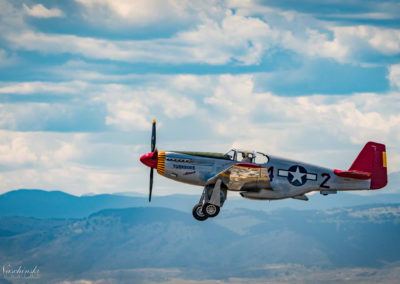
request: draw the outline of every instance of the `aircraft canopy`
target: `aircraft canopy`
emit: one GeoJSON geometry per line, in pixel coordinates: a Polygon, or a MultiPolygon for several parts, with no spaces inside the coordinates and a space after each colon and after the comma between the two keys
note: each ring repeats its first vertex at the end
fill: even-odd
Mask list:
{"type": "Polygon", "coordinates": [[[236,149],[232,149],[226,153],[225,157],[231,160],[240,162],[245,163],[265,164],[268,163],[269,159],[267,155],[263,153],[259,152],[251,151],[236,149]]]}

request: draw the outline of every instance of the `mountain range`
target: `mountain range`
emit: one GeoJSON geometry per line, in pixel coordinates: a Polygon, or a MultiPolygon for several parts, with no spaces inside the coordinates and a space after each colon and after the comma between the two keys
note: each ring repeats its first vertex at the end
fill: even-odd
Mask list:
{"type": "MultiPolygon", "coordinates": [[[[0,226],[0,263],[15,267],[40,267],[40,278],[28,283],[36,283],[83,280],[130,283],[173,281],[177,279],[200,281],[242,279],[253,282],[288,279],[295,282],[335,279],[339,281],[346,275],[360,282],[390,282],[400,275],[400,204],[370,204],[322,210],[300,210],[288,208],[279,208],[275,210],[258,210],[234,207],[224,208],[218,217],[202,222],[194,221],[191,212],[156,206],[105,209],[83,216],[84,212],[90,212],[104,206],[131,206],[127,201],[143,202],[144,198],[132,199],[122,196],[107,195],[78,197],[59,192],[19,190],[2,195],[0,226]],[[24,201],[12,211],[12,199],[24,201]],[[29,211],[30,204],[35,206],[29,211]]],[[[170,196],[156,198],[163,203],[175,199],[174,207],[179,202],[195,201],[192,196],[170,196]]],[[[3,278],[4,284],[13,279],[3,278]]]]}
{"type": "MultiPolygon", "coordinates": [[[[8,192],[0,195],[0,216],[21,216],[41,218],[82,218],[103,209],[137,207],[163,207],[187,212],[191,212],[192,208],[198,201],[200,196],[192,195],[178,195],[154,196],[151,203],[148,202],[147,196],[134,196],[118,194],[104,194],[84,196],[76,196],[60,191],[50,191],[22,189],[8,192]]],[[[309,195],[310,201],[303,201],[291,199],[272,201],[257,201],[249,200],[239,197],[233,197],[229,196],[221,211],[239,208],[254,210],[271,211],[287,208],[298,210],[322,210],[345,207],[373,204],[391,204],[400,203],[400,194],[377,194],[364,196],[343,192],[326,196],[317,193],[309,195]]]]}

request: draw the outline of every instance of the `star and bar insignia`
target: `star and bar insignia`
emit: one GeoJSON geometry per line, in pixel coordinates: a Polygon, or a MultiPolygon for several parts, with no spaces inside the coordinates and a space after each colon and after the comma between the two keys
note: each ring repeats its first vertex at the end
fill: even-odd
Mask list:
{"type": "Polygon", "coordinates": [[[317,179],[317,175],[313,173],[308,173],[306,169],[304,167],[297,165],[292,165],[288,170],[278,169],[278,176],[283,177],[287,177],[289,183],[295,186],[300,186],[304,185],[307,181],[308,180],[316,181],[317,179]]]}

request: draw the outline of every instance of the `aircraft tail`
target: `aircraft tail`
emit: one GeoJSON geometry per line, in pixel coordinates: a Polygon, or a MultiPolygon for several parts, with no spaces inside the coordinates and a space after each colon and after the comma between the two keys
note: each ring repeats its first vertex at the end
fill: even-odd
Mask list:
{"type": "Polygon", "coordinates": [[[349,169],[349,171],[353,171],[369,173],[371,174],[371,182],[370,189],[379,189],[384,187],[387,183],[387,169],[386,152],[386,148],[384,144],[373,142],[368,142],[364,147],[355,160],[349,169]]]}

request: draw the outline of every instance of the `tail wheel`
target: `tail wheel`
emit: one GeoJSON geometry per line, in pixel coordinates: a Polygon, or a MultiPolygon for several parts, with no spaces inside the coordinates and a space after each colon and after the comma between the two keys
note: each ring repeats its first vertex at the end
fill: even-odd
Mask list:
{"type": "Polygon", "coordinates": [[[202,208],[202,204],[196,204],[193,208],[192,213],[194,218],[199,221],[203,221],[207,219],[209,217],[203,213],[202,208]]]}
{"type": "Polygon", "coordinates": [[[210,217],[214,217],[218,215],[220,211],[220,207],[213,204],[207,203],[205,204],[204,204],[202,208],[202,212],[205,216],[210,217]]]}

